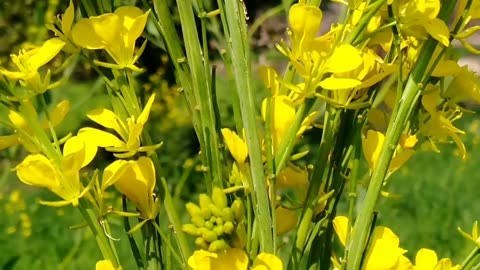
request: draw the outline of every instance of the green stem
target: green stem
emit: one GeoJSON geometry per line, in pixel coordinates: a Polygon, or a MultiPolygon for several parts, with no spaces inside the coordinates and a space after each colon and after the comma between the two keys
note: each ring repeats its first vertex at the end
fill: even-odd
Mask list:
{"type": "Polygon", "coordinates": [[[200,111],[201,125],[203,132],[204,148],[201,149],[206,158],[204,165],[208,167],[207,172],[207,180],[210,181],[210,185],[223,187],[221,161],[219,147],[219,143],[214,108],[214,103],[210,86],[210,77],[207,73],[208,67],[205,69],[203,58],[208,58],[208,55],[203,55],[198,36],[195,22],[195,18],[191,1],[187,0],[177,0],[177,5],[181,23],[187,57],[191,72],[194,95],[199,103],[199,107],[195,108],[200,111]]]}
{"type": "Polygon", "coordinates": [[[480,255],[480,247],[477,243],[474,248],[472,250],[464,260],[460,266],[460,270],[468,269],[472,269],[473,265],[478,259],[478,258],[480,255]]]}
{"type": "Polygon", "coordinates": [[[110,245],[109,240],[105,234],[97,219],[97,217],[93,210],[88,206],[84,200],[80,200],[80,204],[79,204],[78,208],[82,214],[89,226],[97,242],[97,244],[104,258],[111,261],[115,269],[119,267],[118,259],[115,255],[114,248],[110,245]]]}
{"type": "MultiPolygon", "coordinates": [[[[354,227],[352,235],[351,250],[347,262],[347,270],[356,270],[361,268],[361,261],[365,244],[368,239],[368,235],[372,222],[372,215],[376,205],[390,163],[402,132],[408,120],[409,113],[412,107],[417,105],[419,97],[418,93],[424,87],[421,83],[431,58],[438,42],[434,38],[429,38],[425,43],[420,53],[419,58],[407,82],[400,101],[396,106],[398,109],[396,116],[391,118],[387,129],[385,141],[383,146],[376,166],[373,172],[368,188],[364,203],[354,227]]],[[[443,5],[440,17],[445,20],[449,17],[455,5],[455,1],[445,1],[443,5]]]]}
{"type": "Polygon", "coordinates": [[[257,128],[256,113],[253,88],[251,78],[251,68],[249,46],[247,35],[246,22],[246,12],[240,2],[227,0],[227,1],[219,0],[219,6],[223,6],[225,10],[221,10],[225,15],[226,23],[230,36],[228,48],[232,61],[233,67],[233,71],[236,81],[236,90],[240,99],[240,105],[243,124],[246,130],[246,137],[251,167],[251,174],[253,181],[253,195],[256,199],[255,212],[258,223],[261,251],[274,254],[272,225],[271,212],[263,166],[262,156],[257,128]]]}

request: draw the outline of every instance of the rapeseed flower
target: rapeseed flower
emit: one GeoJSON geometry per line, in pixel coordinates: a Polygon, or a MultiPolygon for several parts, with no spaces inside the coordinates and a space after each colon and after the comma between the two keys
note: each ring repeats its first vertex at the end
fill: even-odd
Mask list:
{"type": "Polygon", "coordinates": [[[117,190],[128,198],[136,207],[140,213],[140,218],[146,220],[150,220],[155,218],[159,212],[159,201],[154,193],[156,181],[155,167],[151,159],[147,157],[141,157],[137,160],[129,161],[121,160],[117,160],[104,169],[102,189],[103,191],[109,186],[114,185],[117,190]]]}
{"type": "Polygon", "coordinates": [[[139,51],[135,52],[135,43],[142,33],[146,24],[149,12],[144,12],[139,8],[131,6],[124,6],[116,9],[114,13],[108,13],[98,16],[82,19],[75,24],[72,30],[73,41],[78,45],[83,48],[91,50],[104,49],[116,64],[97,61],[94,62],[103,67],[121,69],[127,68],[138,72],[142,70],[135,65],[144,48],[145,43],[139,51]]]}
{"type": "Polygon", "coordinates": [[[460,265],[453,266],[452,261],[448,258],[444,258],[439,261],[436,254],[433,250],[422,248],[417,253],[415,259],[415,263],[414,270],[460,270],[460,265]]]}
{"type": "Polygon", "coordinates": [[[152,94],[141,113],[136,119],[132,116],[124,121],[115,113],[106,109],[97,109],[87,114],[87,117],[98,124],[106,128],[113,129],[120,137],[99,129],[86,127],[79,130],[78,134],[88,140],[96,143],[100,147],[104,147],[107,151],[114,152],[115,157],[122,158],[126,158],[134,156],[138,152],[144,152],[153,150],[161,146],[160,145],[146,146],[142,147],[140,138],[142,134],[144,126],[148,119],[153,102],[155,98],[155,94],[152,94]]]}
{"type": "MultiPolygon", "coordinates": [[[[49,69],[42,80],[38,69],[49,62],[61,51],[65,44],[63,41],[58,38],[53,38],[44,42],[41,47],[37,47],[27,50],[20,50],[18,54],[14,54],[10,55],[11,59],[17,70],[15,71],[10,71],[0,67],[0,73],[6,77],[13,80],[19,80],[22,85],[23,86],[34,95],[44,93],[46,90],[54,88],[57,84],[50,84],[50,78],[51,74],[49,69]]],[[[24,97],[20,99],[27,98],[24,97]]]]}
{"type": "Polygon", "coordinates": [[[231,154],[238,163],[241,164],[245,163],[245,161],[248,155],[248,148],[245,140],[239,137],[235,131],[231,131],[231,130],[227,128],[222,128],[221,132],[224,138],[226,144],[231,154]]]}
{"type": "Polygon", "coordinates": [[[249,268],[249,263],[247,254],[242,249],[231,248],[217,253],[210,252],[203,250],[197,250],[188,260],[188,265],[194,270],[221,270],[225,269],[238,270],[245,270],[249,269],[253,270],[283,270],[283,263],[278,257],[272,254],[264,253],[260,253],[255,259],[252,266],[249,268]]]}
{"type": "Polygon", "coordinates": [[[46,188],[48,189],[63,199],[63,201],[53,202],[41,202],[44,204],[52,206],[62,206],[70,204],[77,206],[80,198],[84,196],[89,189],[84,188],[80,180],[79,170],[89,164],[97,153],[97,147],[89,142],[78,136],[74,136],[66,141],[63,148],[63,155],[60,164],[42,154],[29,154],[16,168],[17,175],[21,181],[26,184],[46,188]]]}

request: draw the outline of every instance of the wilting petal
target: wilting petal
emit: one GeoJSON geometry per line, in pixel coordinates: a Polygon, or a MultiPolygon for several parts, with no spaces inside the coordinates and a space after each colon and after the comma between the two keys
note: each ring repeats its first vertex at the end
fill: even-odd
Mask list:
{"type": "Polygon", "coordinates": [[[277,220],[276,225],[277,235],[281,235],[286,233],[293,229],[297,225],[298,217],[295,210],[291,210],[284,208],[280,206],[275,209],[277,220]]]}
{"type": "Polygon", "coordinates": [[[369,165],[370,170],[373,171],[375,168],[379,158],[380,154],[385,138],[385,136],[380,132],[372,130],[368,130],[367,133],[366,138],[362,139],[362,141],[363,151],[366,159],[369,165]]]}
{"type": "Polygon", "coordinates": [[[20,144],[19,137],[16,135],[9,135],[7,136],[0,136],[0,150],[16,145],[20,144]]]}

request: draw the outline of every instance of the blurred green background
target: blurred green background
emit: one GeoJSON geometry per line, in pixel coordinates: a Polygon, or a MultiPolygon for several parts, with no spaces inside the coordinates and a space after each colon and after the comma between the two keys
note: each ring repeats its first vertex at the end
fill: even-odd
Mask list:
{"type": "MultiPolygon", "coordinates": [[[[442,145],[440,154],[420,149],[408,163],[394,175],[385,190],[398,196],[398,198],[382,198],[378,207],[378,223],[389,227],[400,236],[401,246],[410,251],[406,254],[413,259],[417,250],[424,247],[436,250],[439,257],[452,257],[455,263],[460,263],[473,246],[456,231],[458,226],[469,232],[474,221],[480,219],[480,205],[478,193],[480,189],[480,119],[474,114],[465,116],[457,125],[468,133],[463,138],[469,153],[467,161],[463,161],[457,156],[455,145],[442,145]]],[[[58,208],[46,207],[38,204],[38,200],[56,200],[55,196],[44,190],[27,186],[18,181],[12,169],[25,154],[19,147],[0,151],[0,269],[93,269],[95,263],[101,257],[94,240],[86,228],[70,229],[71,226],[81,227],[83,221],[78,211],[72,207],[58,208]]],[[[204,191],[199,180],[202,174],[195,169],[198,146],[183,103],[173,84],[173,76],[167,59],[161,50],[148,47],[142,58],[151,60],[142,64],[148,68],[148,72],[139,77],[145,89],[161,93],[153,109],[150,126],[158,141],[164,141],[161,158],[167,173],[177,183],[188,183],[177,185],[176,196],[186,201],[193,192],[204,191]]],[[[22,44],[42,41],[50,35],[44,26],[47,17],[62,12],[67,6],[67,1],[47,1],[20,0],[16,1],[3,1],[0,5],[0,61],[5,65],[11,52],[17,52],[22,44]]],[[[72,109],[65,122],[60,128],[60,134],[64,135],[79,128],[86,121],[85,113],[108,102],[101,81],[96,81],[88,66],[82,66],[73,75],[69,83],[51,92],[51,103],[68,97],[72,103],[72,109]]],[[[278,56],[271,46],[284,34],[274,27],[276,23],[270,22],[272,29],[260,29],[255,37],[254,44],[256,60],[268,62],[278,56]]],[[[112,218],[113,237],[118,238],[124,269],[131,269],[134,264],[123,229],[120,218],[112,218]]],[[[220,76],[218,83],[219,103],[225,121],[232,112],[228,106],[222,106],[229,98],[227,81],[220,76]]],[[[253,14],[261,12],[280,1],[264,2],[259,6],[247,1],[248,7],[253,14]]],[[[99,166],[107,163],[111,156],[106,153],[100,153],[96,160],[99,166]]],[[[0,135],[11,134],[3,125],[0,129],[0,135]]],[[[5,111],[0,111],[0,117],[5,117],[5,111]]]]}

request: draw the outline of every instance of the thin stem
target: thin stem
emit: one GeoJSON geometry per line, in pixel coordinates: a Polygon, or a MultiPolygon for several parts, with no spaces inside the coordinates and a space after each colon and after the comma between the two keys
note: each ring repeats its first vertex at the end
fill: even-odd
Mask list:
{"type": "MultiPolygon", "coordinates": [[[[419,97],[418,93],[424,87],[421,83],[433,53],[438,43],[435,39],[429,38],[424,45],[418,59],[413,71],[409,77],[400,101],[396,106],[398,109],[396,116],[391,118],[387,131],[385,141],[383,146],[376,166],[373,172],[369,185],[364,203],[354,227],[352,235],[351,251],[347,260],[347,270],[355,270],[360,269],[363,252],[364,248],[372,222],[372,215],[376,205],[390,163],[402,132],[408,120],[409,113],[412,106],[416,106],[419,97]]],[[[452,11],[455,5],[455,1],[448,1],[443,3],[441,18],[448,18],[452,11]]]]}

